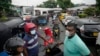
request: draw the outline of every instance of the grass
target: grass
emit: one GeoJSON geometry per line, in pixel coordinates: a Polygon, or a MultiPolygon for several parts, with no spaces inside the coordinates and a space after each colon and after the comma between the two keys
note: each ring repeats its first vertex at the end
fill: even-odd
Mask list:
{"type": "Polygon", "coordinates": [[[0,22],[4,22],[9,20],[8,19],[6,16],[2,16],[0,19],[0,22]]]}

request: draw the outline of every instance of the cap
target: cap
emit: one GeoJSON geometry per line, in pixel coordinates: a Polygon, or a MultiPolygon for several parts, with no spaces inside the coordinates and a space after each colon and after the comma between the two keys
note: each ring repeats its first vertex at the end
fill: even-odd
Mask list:
{"type": "Polygon", "coordinates": [[[25,43],[25,41],[18,37],[13,37],[9,39],[8,39],[5,44],[6,47],[10,47],[19,46],[23,46],[25,43]]]}

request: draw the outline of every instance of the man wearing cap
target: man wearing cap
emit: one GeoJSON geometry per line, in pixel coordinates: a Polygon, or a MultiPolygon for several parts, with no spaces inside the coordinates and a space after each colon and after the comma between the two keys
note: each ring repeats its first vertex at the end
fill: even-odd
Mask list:
{"type": "Polygon", "coordinates": [[[23,53],[24,49],[24,45],[25,43],[21,38],[17,37],[13,37],[9,39],[8,39],[5,44],[4,47],[4,51],[0,53],[0,56],[24,56],[23,53]]]}

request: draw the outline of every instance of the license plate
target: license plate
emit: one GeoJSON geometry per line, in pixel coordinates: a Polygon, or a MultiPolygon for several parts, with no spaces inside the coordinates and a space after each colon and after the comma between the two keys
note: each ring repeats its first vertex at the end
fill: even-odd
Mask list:
{"type": "Polygon", "coordinates": [[[94,31],[93,36],[98,36],[98,34],[99,33],[95,32],[94,31]]]}

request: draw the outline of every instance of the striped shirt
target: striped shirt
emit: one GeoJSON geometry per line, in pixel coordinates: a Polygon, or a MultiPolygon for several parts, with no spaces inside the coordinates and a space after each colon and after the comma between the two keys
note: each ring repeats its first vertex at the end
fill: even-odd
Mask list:
{"type": "Polygon", "coordinates": [[[27,49],[29,56],[34,53],[38,53],[38,37],[37,33],[34,37],[32,36],[27,35],[29,34],[25,34],[25,37],[22,39],[24,39],[26,43],[25,46],[27,49]]]}

